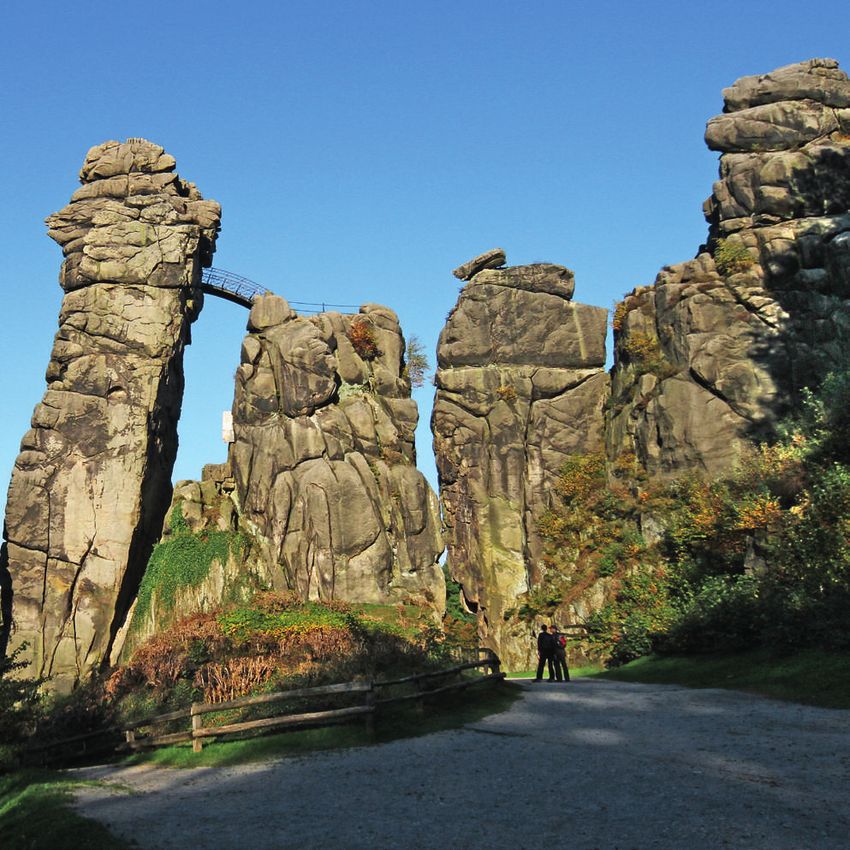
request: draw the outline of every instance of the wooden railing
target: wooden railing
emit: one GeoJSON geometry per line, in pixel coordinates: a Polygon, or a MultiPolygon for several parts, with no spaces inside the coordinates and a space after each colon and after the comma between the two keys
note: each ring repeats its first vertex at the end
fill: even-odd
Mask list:
{"type": "Polygon", "coordinates": [[[580,640],[586,638],[589,634],[589,630],[585,624],[570,624],[559,627],[560,633],[570,640],[580,640]]]}
{"type": "Polygon", "coordinates": [[[250,696],[219,703],[193,703],[190,708],[145,718],[123,727],[124,747],[132,750],[168,745],[191,740],[195,752],[201,752],[204,739],[245,732],[260,734],[270,729],[327,726],[362,716],[369,734],[373,732],[375,716],[379,708],[390,704],[416,700],[421,709],[425,699],[436,695],[468,688],[483,683],[503,680],[499,659],[491,649],[479,649],[478,654],[484,653],[485,657],[439,670],[415,674],[393,680],[377,681],[365,680],[250,696]],[[252,720],[243,720],[210,726],[203,725],[206,715],[273,703],[340,695],[359,697],[359,703],[338,708],[279,714],[252,720]],[[466,671],[483,667],[489,669],[485,676],[469,678],[432,688],[422,687],[425,682],[459,675],[466,671]],[[138,735],[139,730],[187,719],[191,722],[189,729],[163,734],[138,735]],[[406,685],[413,686],[414,691],[398,695],[385,695],[389,690],[406,685]]]}

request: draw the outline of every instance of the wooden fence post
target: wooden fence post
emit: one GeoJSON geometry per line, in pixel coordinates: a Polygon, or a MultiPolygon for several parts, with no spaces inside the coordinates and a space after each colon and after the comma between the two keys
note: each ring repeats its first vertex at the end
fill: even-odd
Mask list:
{"type": "Polygon", "coordinates": [[[371,709],[365,716],[365,726],[368,737],[374,737],[375,731],[375,717],[376,697],[374,680],[371,680],[369,689],[366,693],[365,700],[366,707],[371,709]]]}
{"type": "Polygon", "coordinates": [[[200,753],[203,747],[203,742],[201,738],[196,736],[196,732],[202,728],[203,720],[202,715],[196,712],[201,705],[197,703],[193,703],[191,707],[192,738],[193,752],[200,753]]]}
{"type": "Polygon", "coordinates": [[[414,684],[418,696],[414,702],[414,712],[418,715],[425,715],[425,707],[424,694],[418,678],[414,678],[414,684]]]}
{"type": "Polygon", "coordinates": [[[493,662],[490,669],[492,675],[499,675],[501,671],[500,666],[500,660],[498,656],[495,652],[491,650],[491,658],[493,662]]]}
{"type": "Polygon", "coordinates": [[[485,649],[489,661],[488,668],[490,675],[498,675],[500,672],[500,660],[497,654],[490,648],[485,649]]]}
{"type": "Polygon", "coordinates": [[[126,742],[130,747],[130,749],[133,749],[132,745],[134,744],[135,740],[135,730],[125,730],[125,738],[126,742]]]}

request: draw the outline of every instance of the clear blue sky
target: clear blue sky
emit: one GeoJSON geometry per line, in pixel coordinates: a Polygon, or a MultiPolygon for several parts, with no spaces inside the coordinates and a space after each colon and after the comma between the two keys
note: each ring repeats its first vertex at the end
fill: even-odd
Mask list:
{"type": "MultiPolygon", "coordinates": [[[[720,90],[737,78],[815,56],[833,56],[850,70],[850,3],[844,2],[595,2],[403,2],[190,2],[150,0],[142,4],[6,0],[2,24],[0,255],[3,331],[0,335],[3,411],[0,421],[0,501],[34,404],[40,399],[61,298],[57,278],[62,252],[46,235],[42,218],[66,204],[87,148],[104,140],[140,136],[158,142],[177,158],[179,173],[223,205],[223,226],[215,261],[293,300],[390,304],[399,314],[406,333],[418,335],[431,352],[459,289],[450,269],[486,248],[503,246],[512,264],[543,260],[566,264],[576,271],[576,300],[607,306],[635,285],[651,283],[660,266],[692,257],[706,232],[700,209],[716,175],[716,157],[702,143],[705,120],[722,109],[720,90]]],[[[199,476],[202,464],[224,460],[219,414],[230,406],[246,312],[234,305],[208,298],[186,357],[187,387],[175,479],[199,476]]],[[[435,483],[428,428],[433,388],[420,389],[419,465],[435,483]]]]}

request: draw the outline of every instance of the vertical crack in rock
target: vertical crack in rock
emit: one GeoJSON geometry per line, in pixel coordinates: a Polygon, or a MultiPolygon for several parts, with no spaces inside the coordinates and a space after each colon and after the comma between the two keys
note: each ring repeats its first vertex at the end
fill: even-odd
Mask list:
{"type": "Polygon", "coordinates": [[[135,594],[171,496],[170,478],[177,447],[176,427],[182,400],[182,358],[191,325],[201,308],[200,270],[212,260],[221,209],[174,173],[175,160],[157,145],[138,138],[122,143],[110,141],[89,150],[80,173],[81,184],[67,207],[47,218],[49,235],[62,246],[65,258],[59,280],[65,293],[46,379],[47,389],[21,445],[9,489],[5,532],[7,556],[3,610],[11,648],[27,642],[32,674],[52,676],[55,688],[66,689],[105,662],[135,594]],[[12,593],[11,620],[6,613],[12,593]]]}

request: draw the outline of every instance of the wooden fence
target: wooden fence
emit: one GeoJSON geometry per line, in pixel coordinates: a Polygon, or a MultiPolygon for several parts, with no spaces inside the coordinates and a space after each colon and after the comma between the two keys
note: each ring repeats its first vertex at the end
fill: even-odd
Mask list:
{"type": "Polygon", "coordinates": [[[498,657],[491,649],[481,648],[475,652],[478,658],[439,670],[415,674],[392,680],[379,681],[365,680],[262,694],[216,703],[193,703],[190,708],[144,718],[116,729],[101,730],[35,746],[29,752],[43,752],[42,760],[46,762],[49,750],[62,748],[74,743],[82,744],[83,752],[103,751],[105,747],[96,745],[96,739],[111,738],[109,749],[132,750],[169,745],[192,740],[194,752],[202,751],[204,739],[235,734],[262,734],[271,729],[288,729],[327,726],[359,718],[364,720],[368,731],[372,734],[376,715],[382,707],[392,704],[414,701],[422,710],[425,698],[505,679],[498,657]],[[257,719],[228,722],[217,725],[203,725],[207,715],[296,700],[312,702],[327,697],[347,700],[353,698],[354,704],[336,708],[277,714],[257,719]],[[188,720],[188,729],[156,734],[155,728],[188,720]],[[488,668],[485,676],[460,678],[463,673],[477,668],[488,668]],[[429,688],[428,683],[456,677],[455,681],[429,688]],[[119,730],[125,740],[115,748],[115,739],[119,730]],[[399,688],[407,689],[407,693],[393,694],[399,688]],[[146,734],[140,734],[143,729],[151,730],[146,734]]]}

